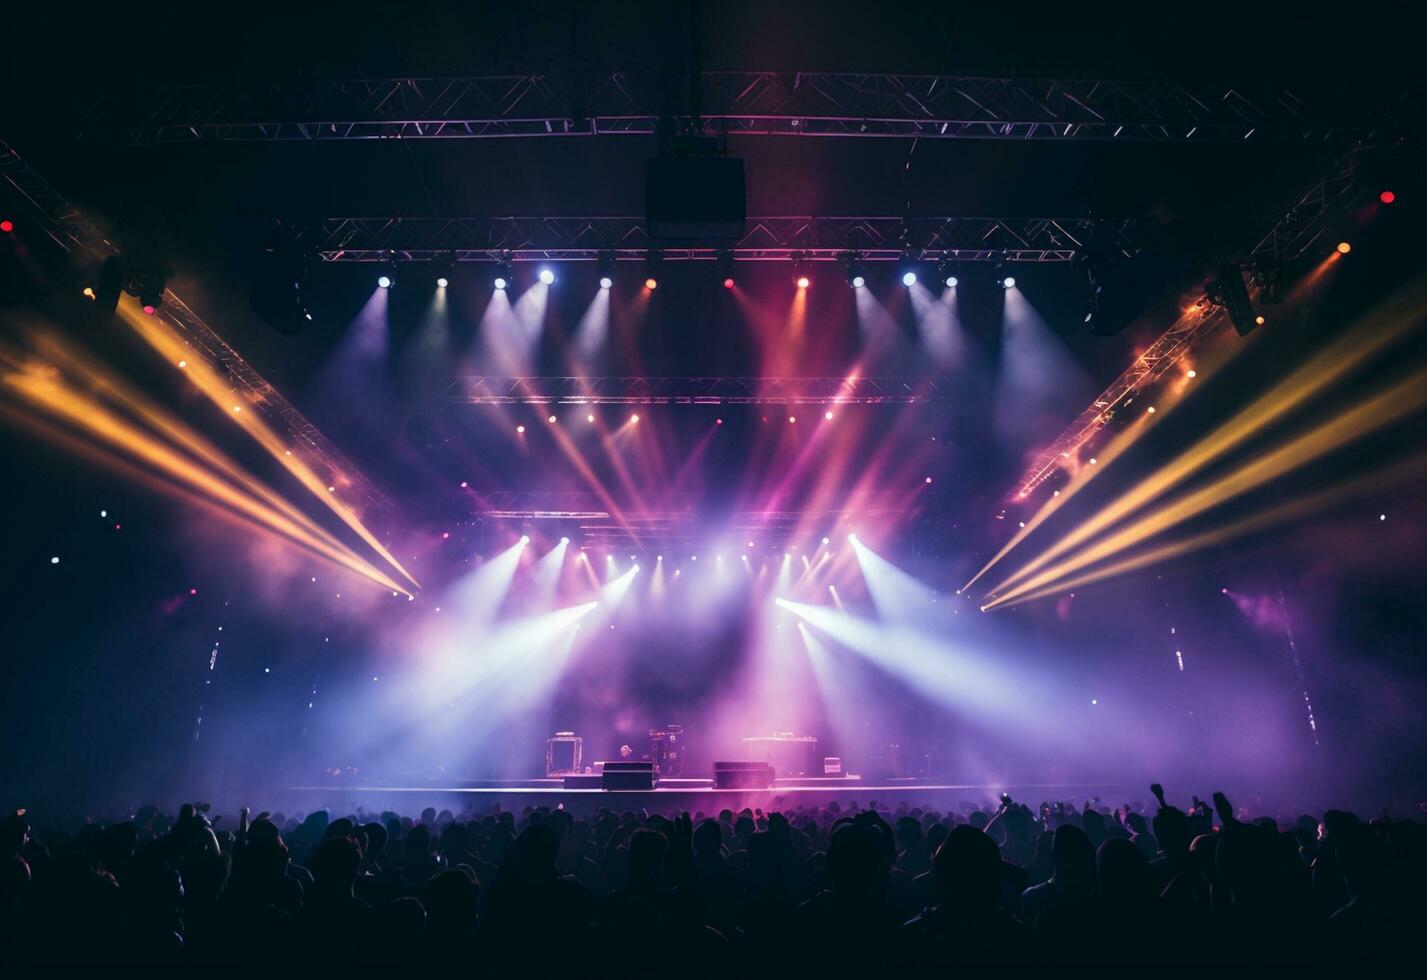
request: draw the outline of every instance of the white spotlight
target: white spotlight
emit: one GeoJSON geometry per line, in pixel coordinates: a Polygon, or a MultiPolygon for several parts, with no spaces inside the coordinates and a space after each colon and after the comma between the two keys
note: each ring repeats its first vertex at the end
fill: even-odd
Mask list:
{"type": "Polygon", "coordinates": [[[441,276],[436,279],[436,284],[438,288],[443,289],[447,288],[449,284],[447,277],[441,276]]]}
{"type": "Polygon", "coordinates": [[[523,544],[528,544],[530,540],[529,535],[522,535],[519,541],[523,544]]]}
{"type": "Polygon", "coordinates": [[[852,286],[859,289],[865,287],[865,278],[860,274],[854,276],[851,281],[852,286]]]}
{"type": "Polygon", "coordinates": [[[496,276],[493,282],[494,287],[498,290],[506,290],[509,284],[507,279],[503,276],[496,276]]]}
{"type": "Polygon", "coordinates": [[[1016,280],[1014,276],[1007,275],[1003,281],[1003,287],[1007,289],[1014,288],[1016,285],[1016,280]]]}
{"type": "Polygon", "coordinates": [[[552,284],[555,280],[555,276],[552,270],[546,268],[540,270],[538,277],[540,282],[547,285],[552,284]]]}
{"type": "Polygon", "coordinates": [[[953,276],[947,276],[945,280],[945,285],[949,288],[955,288],[958,284],[958,280],[956,276],[952,275],[953,276]]]}
{"type": "Polygon", "coordinates": [[[384,274],[378,277],[377,283],[380,288],[386,289],[391,287],[393,283],[393,279],[389,276],[384,274]]]}
{"type": "Polygon", "coordinates": [[[907,271],[902,275],[902,282],[905,287],[910,287],[916,284],[917,278],[915,272],[907,271]]]}
{"type": "Polygon", "coordinates": [[[606,275],[601,277],[599,281],[599,284],[602,289],[610,289],[613,283],[612,278],[606,275]]]}

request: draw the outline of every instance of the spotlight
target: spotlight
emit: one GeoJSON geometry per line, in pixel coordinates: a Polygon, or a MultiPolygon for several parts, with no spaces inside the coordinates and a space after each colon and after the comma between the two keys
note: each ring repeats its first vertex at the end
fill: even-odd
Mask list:
{"type": "Polygon", "coordinates": [[[791,424],[795,424],[797,420],[795,416],[790,415],[788,418],[788,422],[791,424]]]}
{"type": "Polygon", "coordinates": [[[662,252],[656,249],[651,249],[645,256],[644,269],[646,276],[644,283],[646,290],[654,290],[658,287],[659,272],[662,267],[663,257],[662,252]]]}
{"type": "Polygon", "coordinates": [[[436,286],[440,289],[444,289],[448,287],[449,281],[446,276],[439,276],[436,280],[436,286]]]}
{"type": "Polygon", "coordinates": [[[14,231],[14,222],[8,219],[0,220],[0,232],[11,233],[14,231]]]}
{"type": "Polygon", "coordinates": [[[865,286],[865,273],[861,258],[855,253],[845,253],[842,257],[846,282],[854,289],[859,289],[865,286]]]}
{"type": "Polygon", "coordinates": [[[799,275],[795,281],[796,286],[800,289],[807,289],[810,285],[810,278],[805,275],[799,275]]]}
{"type": "MultiPolygon", "coordinates": [[[[1391,204],[1395,202],[1396,196],[1392,190],[1384,190],[1379,195],[1380,202],[1384,204],[1391,204]]],[[[0,225],[3,230],[10,230],[0,225]]]]}
{"type": "Polygon", "coordinates": [[[633,424],[637,424],[640,420],[640,416],[637,414],[632,414],[629,421],[633,424]]]}
{"type": "Polygon", "coordinates": [[[907,271],[903,275],[901,280],[904,286],[910,287],[916,284],[917,280],[917,276],[915,272],[911,271],[907,271]]]}
{"type": "Polygon", "coordinates": [[[956,274],[956,266],[949,260],[945,260],[939,264],[938,273],[945,286],[950,289],[954,289],[958,285],[959,279],[956,274]]]}
{"type": "Polygon", "coordinates": [[[592,423],[595,421],[595,417],[592,413],[587,415],[587,422],[592,423]]]}
{"type": "Polygon", "coordinates": [[[531,538],[527,535],[523,534],[520,539],[520,543],[524,544],[528,544],[531,538]]]}
{"type": "Polygon", "coordinates": [[[380,288],[389,289],[394,283],[394,279],[384,273],[377,278],[377,284],[380,288]]]}
{"type": "Polygon", "coordinates": [[[516,432],[523,435],[526,430],[524,425],[522,424],[516,426],[516,432]]]}
{"type": "Polygon", "coordinates": [[[493,283],[494,287],[499,290],[505,290],[514,284],[514,267],[510,260],[506,258],[497,261],[493,283]]]}
{"type": "Polygon", "coordinates": [[[725,289],[732,289],[735,285],[734,261],[731,250],[723,249],[717,254],[716,263],[717,272],[725,289]]]}
{"type": "Polygon", "coordinates": [[[612,277],[605,275],[600,277],[599,282],[601,289],[607,290],[611,288],[613,284],[612,277]]]}
{"type": "Polygon", "coordinates": [[[830,544],[830,539],[826,536],[822,538],[822,544],[825,546],[830,544]]]}
{"type": "Polygon", "coordinates": [[[999,280],[999,285],[1005,289],[1010,289],[1016,287],[1016,278],[1012,275],[1006,275],[999,280]]]}
{"type": "Polygon", "coordinates": [[[1341,254],[1348,254],[1352,249],[1352,244],[1346,241],[1341,241],[1336,247],[1336,251],[1341,254]]]}
{"type": "Polygon", "coordinates": [[[825,412],[824,416],[826,421],[831,421],[833,418],[833,412],[829,410],[825,412]]]}
{"type": "Polygon", "coordinates": [[[540,282],[547,285],[552,284],[555,280],[555,276],[552,270],[548,268],[542,268],[539,273],[538,276],[540,282]]]}
{"type": "Polygon", "coordinates": [[[557,422],[557,416],[552,414],[548,418],[549,423],[553,424],[557,422]]]}
{"type": "Polygon", "coordinates": [[[570,543],[570,539],[566,536],[562,536],[559,542],[563,545],[567,545],[570,543]]]}
{"type": "Polygon", "coordinates": [[[446,289],[454,277],[455,270],[454,259],[453,255],[443,255],[437,257],[433,262],[432,269],[433,281],[438,289],[446,289]]]}
{"type": "Polygon", "coordinates": [[[598,262],[599,282],[601,289],[609,289],[613,286],[616,259],[613,253],[604,253],[599,256],[598,262]]]}

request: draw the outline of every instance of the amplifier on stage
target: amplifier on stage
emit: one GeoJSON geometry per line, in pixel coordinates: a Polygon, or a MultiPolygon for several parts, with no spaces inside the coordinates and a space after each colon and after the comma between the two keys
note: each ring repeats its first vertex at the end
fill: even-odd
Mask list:
{"type": "Polygon", "coordinates": [[[653,790],[655,783],[654,763],[648,761],[605,761],[602,771],[602,788],[606,790],[653,790]]]}
{"type": "Polygon", "coordinates": [[[743,741],[748,760],[768,763],[782,776],[807,776],[820,774],[821,766],[817,751],[817,738],[809,736],[795,736],[789,732],[778,732],[769,737],[745,737],[743,741]]]}
{"type": "Polygon", "coordinates": [[[764,762],[734,761],[736,762],[714,762],[713,784],[715,789],[769,789],[775,785],[775,771],[773,767],[764,762]]]}

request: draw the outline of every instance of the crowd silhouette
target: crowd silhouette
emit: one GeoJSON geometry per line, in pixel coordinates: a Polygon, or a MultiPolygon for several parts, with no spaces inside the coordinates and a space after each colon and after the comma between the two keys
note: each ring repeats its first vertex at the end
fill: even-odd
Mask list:
{"type": "Polygon", "coordinates": [[[1239,814],[1222,794],[1184,809],[1169,805],[1157,784],[1150,807],[1043,804],[1036,810],[1003,797],[999,806],[944,812],[922,807],[839,804],[665,815],[600,808],[581,818],[559,807],[454,813],[427,809],[416,818],[380,813],[239,816],[235,826],[187,804],[174,817],[148,806],[121,822],[87,822],[71,833],[36,827],[22,810],[0,821],[0,973],[49,976],[58,967],[260,971],[264,974],[375,966],[481,974],[505,968],[530,975],[701,976],[748,968],[833,976],[989,966],[1265,964],[1306,966],[1395,962],[1412,948],[1414,925],[1422,920],[1427,824],[1382,816],[1366,821],[1342,810],[1285,823],[1239,814]]]}

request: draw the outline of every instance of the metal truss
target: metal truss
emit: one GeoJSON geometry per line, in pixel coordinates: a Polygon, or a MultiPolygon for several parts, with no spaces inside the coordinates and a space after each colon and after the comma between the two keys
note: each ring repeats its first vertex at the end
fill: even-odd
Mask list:
{"type": "MultiPolygon", "coordinates": [[[[176,329],[189,346],[223,370],[235,389],[261,408],[265,416],[279,424],[294,447],[300,447],[307,459],[321,467],[330,477],[342,476],[348,493],[368,504],[385,506],[386,499],[337,448],[170,288],[156,314],[176,329]]],[[[0,175],[35,208],[45,233],[79,261],[95,263],[120,251],[7,143],[0,139],[0,175]]]]}
{"type": "Polygon", "coordinates": [[[641,260],[655,249],[664,260],[712,261],[728,256],[740,261],[834,261],[854,252],[862,261],[900,261],[909,257],[929,261],[1070,262],[1091,241],[1111,243],[1126,255],[1133,253],[1133,222],[1128,219],[951,217],[906,218],[885,216],[839,217],[771,216],[749,218],[742,238],[723,246],[667,246],[648,237],[643,217],[335,218],[322,222],[314,251],[327,262],[446,261],[546,261],[641,260]]]}
{"type": "MultiPolygon", "coordinates": [[[[1379,106],[1332,85],[1311,91],[1272,83],[1227,84],[821,72],[727,71],[701,74],[701,129],[705,135],[940,139],[1201,142],[1253,140],[1362,141],[1392,121],[1379,106]]],[[[658,70],[635,69],[584,73],[433,78],[429,77],[166,86],[113,94],[98,105],[81,130],[86,138],[141,144],[174,142],[567,137],[618,134],[644,135],[693,125],[689,109],[670,100],[682,96],[658,70]]]]}
{"type": "Polygon", "coordinates": [[[463,376],[451,380],[444,398],[452,403],[503,405],[511,404],[634,405],[759,405],[918,404],[951,397],[949,392],[938,388],[933,380],[922,378],[853,378],[831,377],[792,378],[550,377],[520,377],[512,378],[463,376]]]}
{"type": "MultiPolygon", "coordinates": [[[[836,500],[775,494],[683,493],[661,497],[656,504],[640,508],[637,514],[626,513],[620,523],[606,508],[606,499],[589,491],[472,491],[462,501],[473,519],[526,522],[555,520],[576,526],[583,544],[654,539],[666,545],[683,540],[706,545],[711,537],[734,538],[741,552],[748,533],[801,532],[815,526],[818,538],[843,524],[872,517],[899,519],[909,516],[906,498],[884,493],[840,498],[836,500]],[[715,513],[712,533],[704,527],[715,513]]],[[[762,538],[756,547],[783,549],[782,540],[762,538]]]]}
{"type": "Polygon", "coordinates": [[[1072,462],[1078,462],[1079,450],[1113,419],[1117,412],[1128,405],[1139,393],[1158,381],[1190,352],[1200,339],[1209,335],[1227,319],[1221,310],[1202,298],[1143,353],[1062,432],[1052,444],[1040,453],[1022,478],[1015,493],[1018,498],[1024,499],[1045,482],[1072,462]]]}

